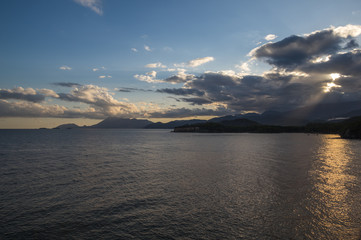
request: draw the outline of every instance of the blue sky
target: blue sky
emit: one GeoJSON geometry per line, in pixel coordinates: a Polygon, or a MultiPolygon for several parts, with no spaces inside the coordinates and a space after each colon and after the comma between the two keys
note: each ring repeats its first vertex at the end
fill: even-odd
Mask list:
{"type": "Polygon", "coordinates": [[[359,86],[359,73],[337,64],[341,58],[358,59],[361,17],[361,1],[238,1],[233,0],[217,1],[191,1],[159,0],[155,1],[77,0],[5,0],[0,3],[0,99],[0,128],[15,128],[50,127],[59,123],[72,122],[80,124],[91,124],[110,116],[133,118],[145,118],[164,121],[182,118],[201,118],[246,112],[262,112],[266,110],[285,110],[321,101],[341,101],[360,100],[356,90],[359,86]],[[324,46],[314,51],[309,50],[320,45],[324,46]],[[300,37],[291,39],[291,35],[300,37]]]}

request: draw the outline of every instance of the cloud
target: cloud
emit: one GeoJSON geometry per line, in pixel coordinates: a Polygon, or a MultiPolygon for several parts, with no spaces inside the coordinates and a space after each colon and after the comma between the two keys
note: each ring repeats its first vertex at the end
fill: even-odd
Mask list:
{"type": "Polygon", "coordinates": [[[147,68],[165,68],[167,67],[160,62],[156,62],[158,63],[150,63],[144,66],[147,68]]]}
{"type": "Polygon", "coordinates": [[[153,51],[152,50],[149,46],[145,45],[144,44],[144,49],[149,52],[153,51]]]}
{"type": "Polygon", "coordinates": [[[264,39],[268,41],[275,40],[273,39],[277,38],[277,36],[273,34],[268,34],[267,37],[266,35],[264,39]]]}
{"type": "Polygon", "coordinates": [[[318,62],[314,63],[311,62],[298,67],[298,69],[304,72],[313,73],[325,74],[338,73],[342,75],[357,77],[361,78],[361,50],[356,50],[349,52],[345,53],[335,54],[329,57],[327,61],[318,62]]]}
{"type": "Polygon", "coordinates": [[[104,107],[109,106],[122,106],[123,103],[118,101],[114,99],[107,88],[100,87],[95,85],[85,85],[75,88],[73,88],[70,93],[66,94],[67,93],[59,93],[59,99],[67,101],[77,102],[81,102],[89,104],[96,106],[104,107]]]}
{"type": "Polygon", "coordinates": [[[148,116],[149,112],[153,112],[160,109],[157,105],[149,103],[138,103],[136,104],[117,100],[113,97],[111,92],[106,88],[93,85],[85,85],[78,87],[73,87],[69,93],[56,93],[52,90],[48,89],[41,89],[35,90],[31,88],[24,89],[20,87],[12,90],[6,89],[1,89],[0,94],[0,117],[45,117],[78,118],[80,117],[96,119],[103,119],[110,116],[114,116],[128,118],[138,117],[143,118],[148,116]],[[77,108],[71,109],[64,106],[56,105],[49,105],[44,101],[46,97],[53,98],[63,101],[86,104],[87,107],[77,108]]]}
{"type": "Polygon", "coordinates": [[[181,101],[189,103],[193,105],[207,105],[211,103],[222,104],[226,105],[229,110],[240,112],[243,111],[264,111],[269,109],[286,110],[300,106],[306,103],[310,96],[313,96],[323,91],[321,84],[315,85],[303,83],[305,76],[281,74],[276,72],[268,73],[262,76],[250,75],[240,75],[227,71],[222,72],[208,72],[196,77],[184,84],[184,88],[162,89],[156,91],[170,94],[188,96],[187,98],[180,98],[181,101]],[[291,82],[296,80],[300,82],[291,82]]]}
{"type": "Polygon", "coordinates": [[[46,97],[53,97],[55,98],[59,96],[52,90],[48,89],[44,89],[36,90],[31,88],[27,88],[25,89],[21,87],[16,87],[18,88],[10,89],[0,89],[0,99],[10,99],[21,100],[30,102],[39,103],[44,101],[46,97]]]}
{"type": "Polygon", "coordinates": [[[82,86],[81,84],[69,82],[55,82],[57,83],[53,83],[53,85],[65,87],[77,87],[82,86]]]}
{"type": "Polygon", "coordinates": [[[68,70],[68,71],[72,69],[71,67],[64,65],[58,68],[61,70],[68,70]]]}
{"type": "MultiPolygon", "coordinates": [[[[333,27],[298,36],[291,36],[274,43],[268,43],[252,50],[250,54],[252,58],[240,66],[244,73],[238,73],[229,70],[216,72],[208,71],[198,74],[190,74],[184,69],[160,69],[161,73],[172,72],[169,77],[160,80],[157,71],[150,71],[142,75],[133,75],[136,79],[151,83],[167,83],[178,84],[178,87],[153,90],[147,90],[135,88],[119,88],[114,90],[122,93],[135,91],[165,93],[187,107],[181,108],[160,108],[157,104],[147,103],[132,103],[114,98],[114,93],[105,88],[93,85],[81,85],[76,83],[64,82],[54,83],[54,85],[72,88],[66,93],[57,93],[49,89],[16,88],[12,89],[0,89],[0,116],[32,116],[104,118],[108,116],[139,117],[177,117],[223,115],[251,111],[262,112],[268,110],[274,110],[285,111],[317,102],[330,102],[351,101],[361,99],[361,51],[358,47],[357,37],[361,34],[361,27],[356,25],[347,25],[339,27],[333,27]],[[250,74],[249,68],[251,63],[257,64],[256,60],[264,60],[273,66],[271,70],[259,75],[250,74]],[[75,103],[80,103],[81,109],[70,109],[66,107],[57,105],[48,105],[47,98],[57,99],[57,102],[65,101],[75,103]],[[332,77],[337,73],[338,78],[332,77]]],[[[199,66],[214,59],[210,57],[196,59],[180,65],[184,67],[199,66]]],[[[145,65],[150,68],[163,68],[163,63],[156,62],[145,65]]]]}
{"type": "Polygon", "coordinates": [[[114,90],[121,92],[132,92],[136,91],[147,92],[153,92],[153,90],[149,90],[137,88],[121,87],[123,88],[117,88],[114,90]]]}
{"type": "Polygon", "coordinates": [[[196,89],[178,88],[165,88],[163,89],[158,89],[157,92],[164,93],[172,94],[177,95],[185,96],[188,95],[203,96],[205,93],[202,91],[196,89]]]}
{"type": "Polygon", "coordinates": [[[346,46],[352,47],[356,46],[354,40],[349,38],[355,37],[361,34],[361,26],[357,25],[347,25],[347,26],[335,28],[333,27],[323,30],[313,32],[313,33],[302,36],[291,36],[274,43],[268,43],[252,50],[249,55],[256,58],[265,59],[268,63],[278,67],[287,68],[291,69],[298,65],[303,64],[312,59],[319,57],[323,55],[334,54],[343,49],[345,49],[343,45],[346,43],[346,46]]]}
{"type": "Polygon", "coordinates": [[[236,65],[236,68],[238,68],[242,70],[242,72],[248,72],[252,71],[250,69],[249,63],[251,62],[246,61],[248,62],[244,62],[239,65],[236,65]]]}
{"type": "Polygon", "coordinates": [[[136,52],[137,52],[139,51],[135,48],[131,48],[131,51],[136,52]]]}
{"type": "Polygon", "coordinates": [[[156,78],[157,73],[156,71],[153,71],[149,72],[144,75],[137,75],[139,74],[134,75],[134,78],[138,79],[138,80],[150,83],[161,83],[165,81],[157,79],[156,78]]]}
{"type": "Polygon", "coordinates": [[[98,76],[98,78],[103,79],[108,78],[112,78],[112,76],[108,75],[100,75],[102,76],[98,76]]]}
{"type": "Polygon", "coordinates": [[[353,25],[349,24],[349,25],[337,27],[338,28],[332,27],[330,28],[335,34],[343,38],[347,38],[351,37],[353,38],[358,36],[361,35],[361,25],[353,25]]]}
{"type": "Polygon", "coordinates": [[[140,114],[138,107],[132,103],[115,100],[112,95],[107,88],[100,87],[95,85],[85,85],[78,88],[74,88],[68,93],[58,93],[60,100],[72,102],[78,102],[88,104],[91,109],[94,109],[94,112],[100,113],[104,116],[130,116],[140,114]]]}
{"type": "Polygon", "coordinates": [[[198,108],[194,109],[182,108],[168,109],[161,111],[149,113],[149,117],[156,118],[183,118],[187,117],[204,116],[220,116],[225,115],[234,114],[234,111],[224,108],[220,107],[216,109],[202,108],[198,108]]]}
{"type": "MultiPolygon", "coordinates": [[[[11,102],[4,100],[0,100],[0,117],[35,117],[58,118],[82,118],[99,119],[103,119],[111,115],[91,107],[84,109],[70,109],[64,106],[56,105],[46,105],[37,103],[22,101],[15,102],[11,102]]],[[[120,112],[116,115],[122,117],[128,117],[132,115],[130,114],[120,112]]]]}
{"type": "Polygon", "coordinates": [[[199,58],[192,60],[187,63],[187,66],[192,67],[196,67],[215,60],[214,59],[213,57],[202,57],[204,58],[199,58]]]}
{"type": "Polygon", "coordinates": [[[75,0],[73,1],[85,7],[89,8],[93,11],[99,15],[103,15],[102,6],[102,1],[100,0],[75,0]]]}
{"type": "Polygon", "coordinates": [[[25,101],[11,102],[4,100],[0,100],[0,117],[62,117],[66,109],[65,107],[57,105],[49,106],[43,105],[38,103],[30,102],[25,101]]]}
{"type": "Polygon", "coordinates": [[[103,66],[101,67],[96,67],[92,68],[92,71],[95,72],[102,70],[103,70],[107,69],[103,66]]]}
{"type": "Polygon", "coordinates": [[[184,102],[188,102],[192,104],[190,105],[199,105],[210,104],[213,102],[210,100],[205,98],[201,98],[197,97],[195,98],[182,98],[180,99],[184,102]]]}
{"type": "Polygon", "coordinates": [[[185,73],[185,70],[181,70],[175,75],[173,75],[163,80],[163,82],[168,82],[174,84],[180,83],[184,83],[190,80],[192,80],[195,76],[196,75],[190,74],[185,73]]]}

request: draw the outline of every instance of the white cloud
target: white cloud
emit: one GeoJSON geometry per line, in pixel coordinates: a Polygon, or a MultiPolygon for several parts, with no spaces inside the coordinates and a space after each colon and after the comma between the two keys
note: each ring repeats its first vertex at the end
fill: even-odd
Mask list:
{"type": "Polygon", "coordinates": [[[157,73],[156,71],[152,71],[150,72],[149,72],[144,75],[137,75],[139,74],[134,75],[134,78],[139,79],[137,80],[144,81],[150,83],[161,83],[165,81],[157,79],[156,78],[157,73]]]}
{"type": "Polygon", "coordinates": [[[101,67],[96,67],[92,68],[92,71],[95,72],[100,70],[104,70],[107,69],[103,66],[101,67]]]}
{"type": "Polygon", "coordinates": [[[102,0],[73,0],[77,3],[85,7],[89,8],[99,15],[101,15],[103,14],[102,7],[102,0]]]}
{"type": "MultiPolygon", "coordinates": [[[[38,89],[17,87],[13,89],[0,89],[0,117],[39,117],[62,118],[80,118],[103,119],[110,116],[129,118],[139,117],[142,118],[149,116],[149,114],[160,109],[157,105],[143,102],[137,103],[132,103],[125,99],[118,100],[113,97],[113,93],[106,88],[93,85],[74,86],[69,93],[56,93],[50,89],[38,89]],[[48,105],[44,100],[45,96],[68,102],[83,103],[88,106],[84,108],[74,108],[57,105],[48,105]]],[[[155,77],[156,73],[150,72],[150,77],[155,77]]]]}
{"type": "Polygon", "coordinates": [[[147,73],[146,74],[153,77],[154,79],[156,77],[157,73],[156,71],[152,71],[147,73]]]}
{"type": "Polygon", "coordinates": [[[203,58],[198,58],[190,61],[186,64],[190,67],[196,67],[209,62],[212,61],[214,61],[214,58],[212,57],[205,57],[203,58]]]}
{"type": "Polygon", "coordinates": [[[240,69],[244,72],[250,72],[250,69],[249,62],[244,62],[239,65],[236,65],[236,67],[240,69]]]}
{"type": "Polygon", "coordinates": [[[59,69],[64,70],[71,70],[72,68],[66,65],[62,65],[64,66],[59,67],[59,69]]]}
{"type": "Polygon", "coordinates": [[[317,30],[307,34],[303,34],[303,36],[307,37],[311,35],[319,33],[323,31],[333,31],[333,35],[334,34],[342,38],[355,37],[359,37],[357,36],[361,35],[361,25],[356,25],[348,24],[348,25],[337,27],[331,26],[328,28],[321,30],[317,30]]]}
{"type": "Polygon", "coordinates": [[[352,37],[356,37],[360,35],[361,33],[361,25],[353,25],[349,24],[349,25],[338,27],[337,28],[331,27],[335,33],[339,36],[343,37],[344,38],[352,37]]]}
{"type": "Polygon", "coordinates": [[[44,89],[36,90],[32,88],[27,88],[25,89],[21,87],[15,87],[17,88],[9,89],[1,89],[0,87],[0,99],[8,99],[21,100],[31,102],[42,102],[44,101],[46,97],[51,97],[56,98],[59,96],[52,90],[48,89],[44,89]]]}
{"type": "Polygon", "coordinates": [[[149,47],[150,46],[145,45],[144,44],[144,49],[149,52],[153,50],[149,47]]]}
{"type": "Polygon", "coordinates": [[[158,63],[151,63],[144,66],[147,68],[165,68],[167,67],[160,62],[156,62],[158,63]]]}
{"type": "Polygon", "coordinates": [[[265,38],[265,40],[270,41],[275,39],[276,37],[277,39],[277,36],[273,34],[268,34],[265,38]]]}
{"type": "Polygon", "coordinates": [[[50,89],[40,89],[39,88],[38,93],[42,94],[47,97],[49,97],[58,98],[59,96],[56,92],[50,89]]]}
{"type": "Polygon", "coordinates": [[[108,75],[102,75],[97,78],[103,79],[108,78],[112,78],[112,76],[108,75]]]}
{"type": "Polygon", "coordinates": [[[178,69],[178,73],[177,74],[172,76],[165,79],[164,82],[168,82],[174,84],[180,83],[184,83],[191,80],[195,78],[195,75],[191,74],[187,74],[185,69],[178,69]]]}
{"type": "Polygon", "coordinates": [[[131,48],[131,51],[136,52],[137,52],[139,51],[135,48],[131,48]]]}

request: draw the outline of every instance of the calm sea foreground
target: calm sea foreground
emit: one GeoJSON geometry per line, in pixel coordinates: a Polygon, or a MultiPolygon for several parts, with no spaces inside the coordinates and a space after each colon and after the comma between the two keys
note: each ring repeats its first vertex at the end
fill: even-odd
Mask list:
{"type": "Polygon", "coordinates": [[[223,134],[173,133],[168,130],[117,130],[74,129],[70,130],[0,130],[0,239],[7,239],[359,239],[361,234],[361,141],[340,139],[337,135],[279,134],[223,134]]]}

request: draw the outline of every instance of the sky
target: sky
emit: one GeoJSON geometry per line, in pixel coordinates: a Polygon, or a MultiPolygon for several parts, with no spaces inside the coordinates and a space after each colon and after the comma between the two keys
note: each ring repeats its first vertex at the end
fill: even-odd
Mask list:
{"type": "Polygon", "coordinates": [[[51,127],[66,123],[75,123],[79,125],[92,125],[108,117],[134,118],[165,122],[177,119],[206,119],[216,116],[253,112],[260,113],[270,110],[285,111],[300,107],[324,102],[361,101],[361,1],[301,1],[181,0],[134,0],[128,1],[106,0],[2,0],[0,7],[0,128],[28,128],[51,127]]]}

